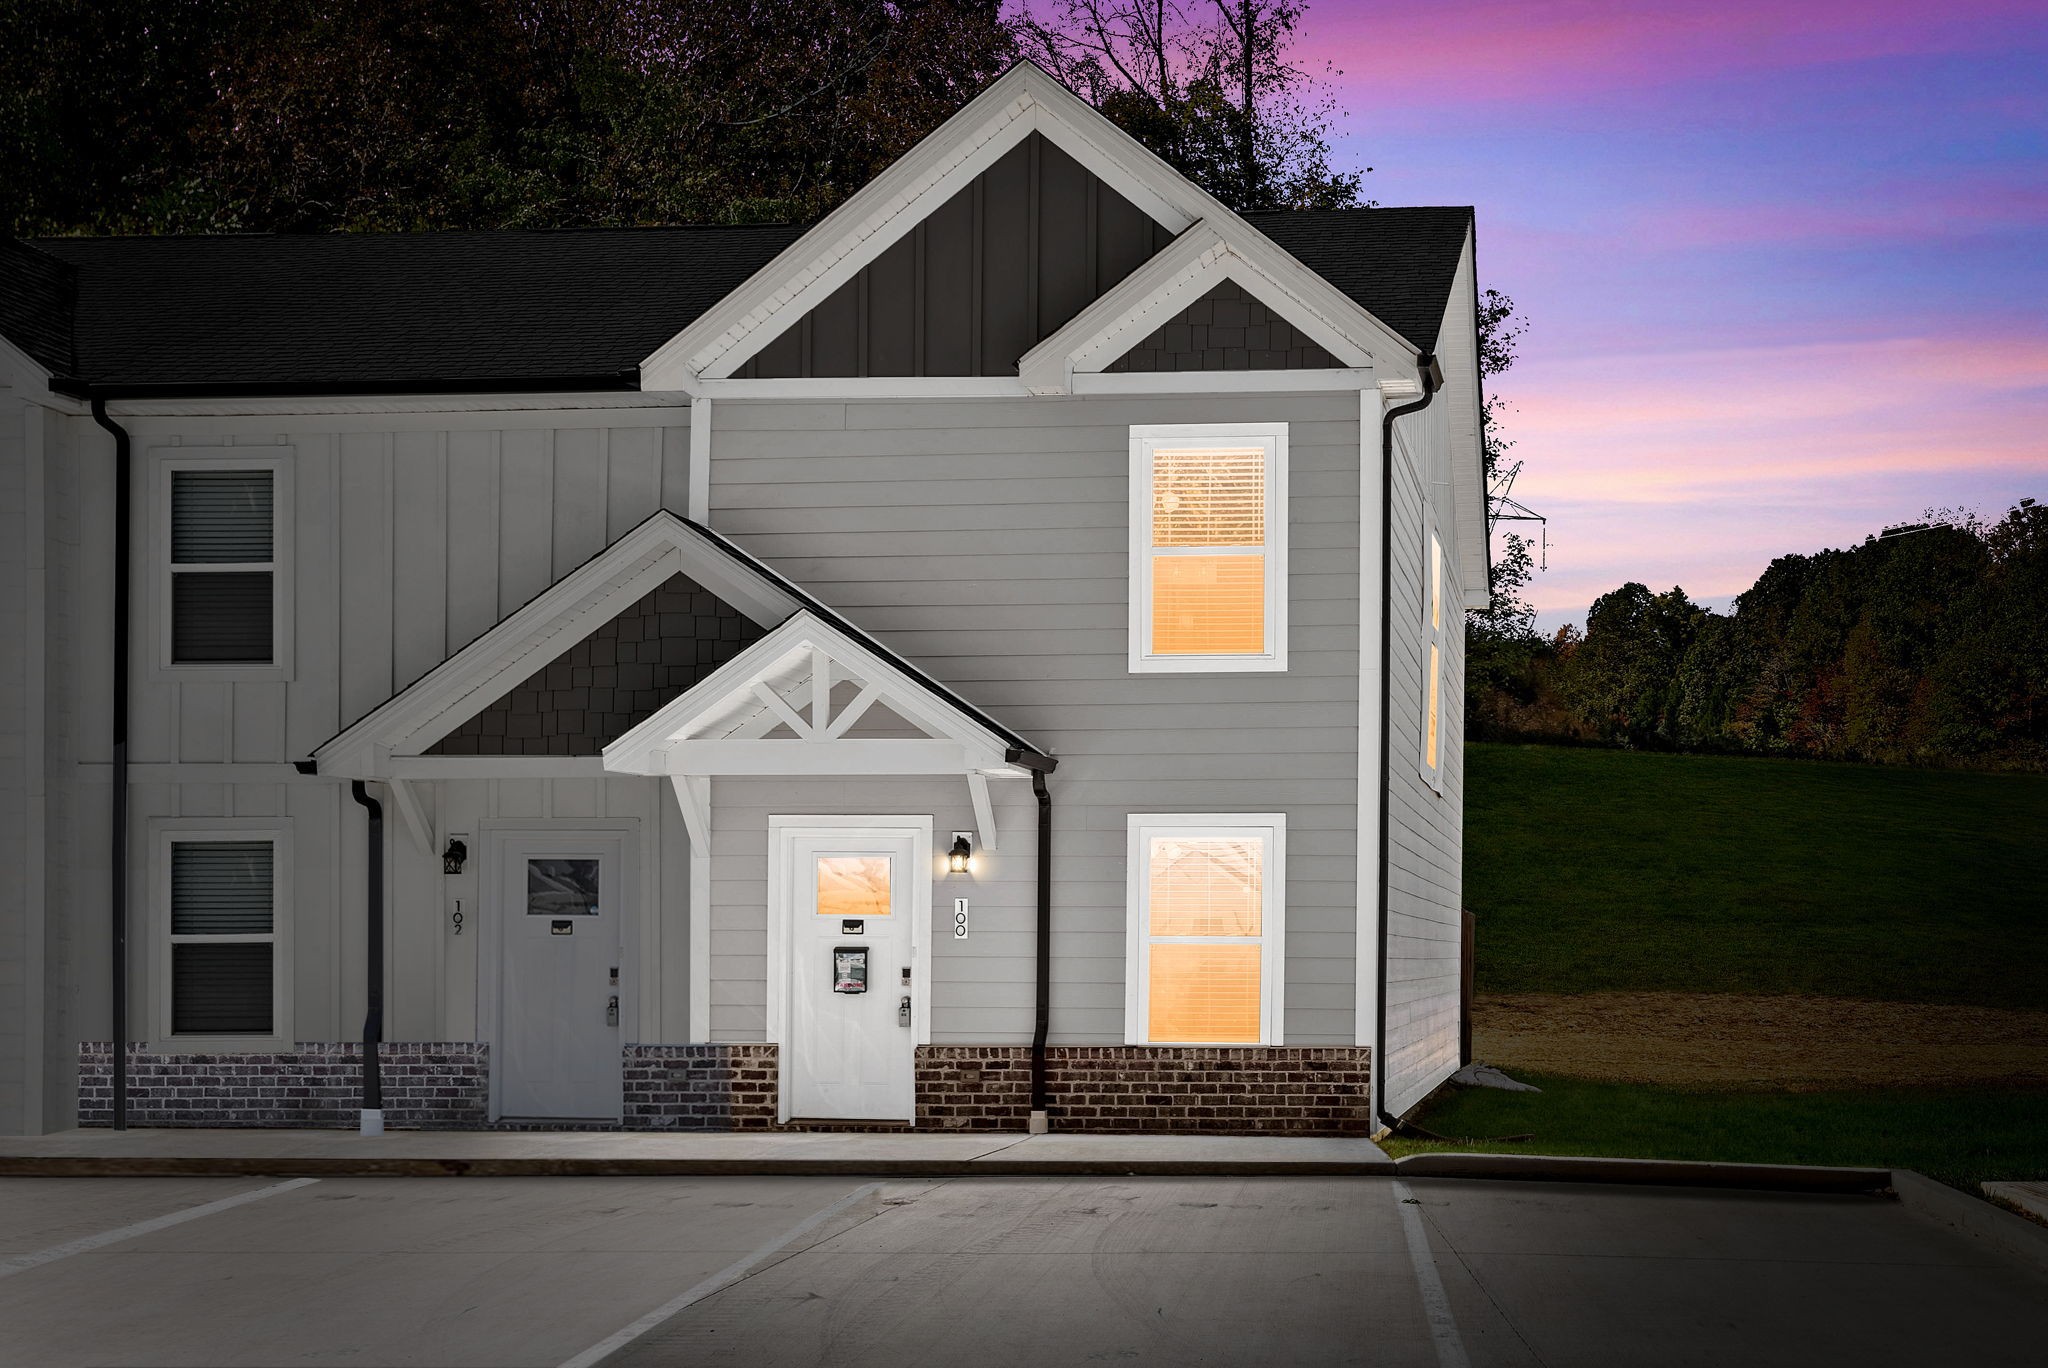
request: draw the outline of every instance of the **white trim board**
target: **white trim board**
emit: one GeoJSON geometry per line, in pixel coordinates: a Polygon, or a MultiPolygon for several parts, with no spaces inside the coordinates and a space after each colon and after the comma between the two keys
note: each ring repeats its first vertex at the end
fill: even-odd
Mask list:
{"type": "MultiPolygon", "coordinates": [[[[1323,278],[1247,225],[1229,230],[1207,219],[1186,232],[1019,359],[1019,379],[1035,394],[1073,393],[1081,375],[1098,375],[1134,346],[1225,281],[1237,284],[1329,351],[1343,370],[1371,372],[1379,365],[1413,372],[1419,351],[1323,278]]],[[[1291,376],[1297,372],[1263,373],[1291,376]]]]}

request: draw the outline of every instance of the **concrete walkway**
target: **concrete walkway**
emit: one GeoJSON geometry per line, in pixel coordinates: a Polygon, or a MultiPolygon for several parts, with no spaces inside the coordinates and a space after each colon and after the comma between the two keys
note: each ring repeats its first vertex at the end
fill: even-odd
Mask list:
{"type": "Polygon", "coordinates": [[[1396,1171],[1388,1155],[1368,1139],[983,1133],[860,1133],[400,1132],[370,1138],[347,1132],[310,1130],[90,1129],[32,1137],[0,1137],[0,1176],[339,1175],[430,1176],[600,1176],[742,1174],[859,1174],[876,1176],[1209,1174],[1386,1175],[1396,1171]]]}

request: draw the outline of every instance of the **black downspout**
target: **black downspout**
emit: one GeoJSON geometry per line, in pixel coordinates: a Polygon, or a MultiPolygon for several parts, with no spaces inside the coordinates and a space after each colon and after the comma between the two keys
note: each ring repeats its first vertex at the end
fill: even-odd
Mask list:
{"type": "Polygon", "coordinates": [[[1039,1125],[1048,1109],[1047,1044],[1049,1034],[1052,836],[1052,799],[1044,777],[1056,767],[1056,759],[1013,749],[1006,754],[1010,763],[1023,765],[1031,770],[1032,789],[1038,805],[1036,934],[1035,939],[1035,1014],[1031,1061],[1031,1099],[1032,1127],[1039,1125]]]}
{"type": "Polygon", "coordinates": [[[383,810],[381,802],[370,797],[363,780],[352,780],[351,795],[368,813],[366,873],[367,883],[366,991],[367,1005],[362,1044],[362,1072],[361,1129],[364,1134],[380,1134],[383,1130],[379,1053],[383,1022],[384,925],[383,896],[383,810]]]}
{"type": "Polygon", "coordinates": [[[90,401],[93,420],[114,437],[115,470],[111,781],[110,786],[110,929],[112,1129],[127,1129],[128,1101],[127,1021],[128,751],[130,672],[131,443],[128,432],[108,416],[103,398],[90,401]]]}
{"type": "Polygon", "coordinates": [[[1378,590],[1381,605],[1379,756],[1377,935],[1375,1056],[1371,1062],[1374,1078],[1374,1109],[1381,1124],[1393,1131],[1401,1121],[1386,1111],[1384,1085],[1389,914],[1389,891],[1391,747],[1391,543],[1394,451],[1393,426],[1395,419],[1427,409],[1441,385],[1441,374],[1433,353],[1423,353],[1417,361],[1423,391],[1422,398],[1383,413],[1382,448],[1381,573],[1378,590]]]}

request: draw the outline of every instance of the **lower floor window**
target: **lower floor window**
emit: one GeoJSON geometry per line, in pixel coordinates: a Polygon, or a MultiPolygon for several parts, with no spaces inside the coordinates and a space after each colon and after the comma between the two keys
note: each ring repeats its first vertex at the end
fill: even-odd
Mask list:
{"type": "Polygon", "coordinates": [[[170,841],[170,1028],[173,1035],[271,1035],[276,1029],[276,848],[272,839],[176,839],[170,841]]]}
{"type": "Polygon", "coordinates": [[[1128,865],[1127,1041],[1134,1043],[1277,1045],[1281,1039],[1280,1014],[1285,819],[1283,814],[1139,814],[1129,818],[1128,865]]]}

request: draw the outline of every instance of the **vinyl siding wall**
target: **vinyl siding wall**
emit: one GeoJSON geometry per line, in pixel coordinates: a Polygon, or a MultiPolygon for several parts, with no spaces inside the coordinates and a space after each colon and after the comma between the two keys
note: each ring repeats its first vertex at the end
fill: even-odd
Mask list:
{"type": "Polygon", "coordinates": [[[0,653],[0,1133],[19,1133],[27,1123],[33,1026],[27,982],[35,971],[28,944],[30,919],[41,912],[31,904],[29,859],[34,858],[29,842],[30,806],[32,755],[29,674],[33,654],[24,648],[30,625],[27,423],[24,404],[8,390],[0,387],[0,640],[16,644],[0,653]]]}
{"type": "MultiPolygon", "coordinates": [[[[713,420],[712,525],[1060,759],[1051,781],[1055,818],[1052,1039],[1096,1045],[1124,1040],[1125,822],[1130,812],[1287,812],[1288,820],[1286,1044],[1353,1044],[1357,908],[1358,398],[1336,394],[1040,401],[822,403],[718,401],[713,420]],[[1284,674],[1133,674],[1128,671],[1128,435],[1131,424],[1272,420],[1290,423],[1290,669],[1284,674]]],[[[1000,874],[977,882],[998,920],[993,935],[969,942],[977,985],[956,1010],[934,1000],[937,1039],[1023,1039],[1033,973],[1029,938],[1007,933],[1031,897],[1029,789],[998,785],[1007,825],[1000,874]]],[[[714,785],[714,955],[723,955],[713,1026],[738,1040],[760,1014],[758,991],[745,985],[756,928],[735,923],[753,899],[766,814],[801,795],[749,789],[735,808],[731,780],[714,785]]],[[[964,786],[954,784],[940,800],[966,813],[964,786]]],[[[948,808],[920,804],[900,810],[933,812],[948,830],[948,808]]],[[[911,796],[862,786],[899,803],[911,796]]]]}
{"type": "MultiPolygon", "coordinates": [[[[1385,1049],[1380,1066],[1385,1108],[1397,1116],[1418,1102],[1459,1066],[1459,1036],[1464,770],[1463,741],[1464,640],[1458,546],[1461,534],[1453,498],[1452,431],[1463,415],[1470,388],[1447,388],[1428,409],[1395,422],[1393,498],[1390,714],[1389,873],[1385,1049]],[[1430,517],[1445,548],[1444,686],[1440,703],[1442,792],[1435,791],[1421,775],[1427,645],[1423,618],[1430,517]]],[[[1468,253],[1444,328],[1444,367],[1469,366],[1471,260],[1468,253]],[[1463,337],[1463,361],[1454,352],[1463,337]]]]}

